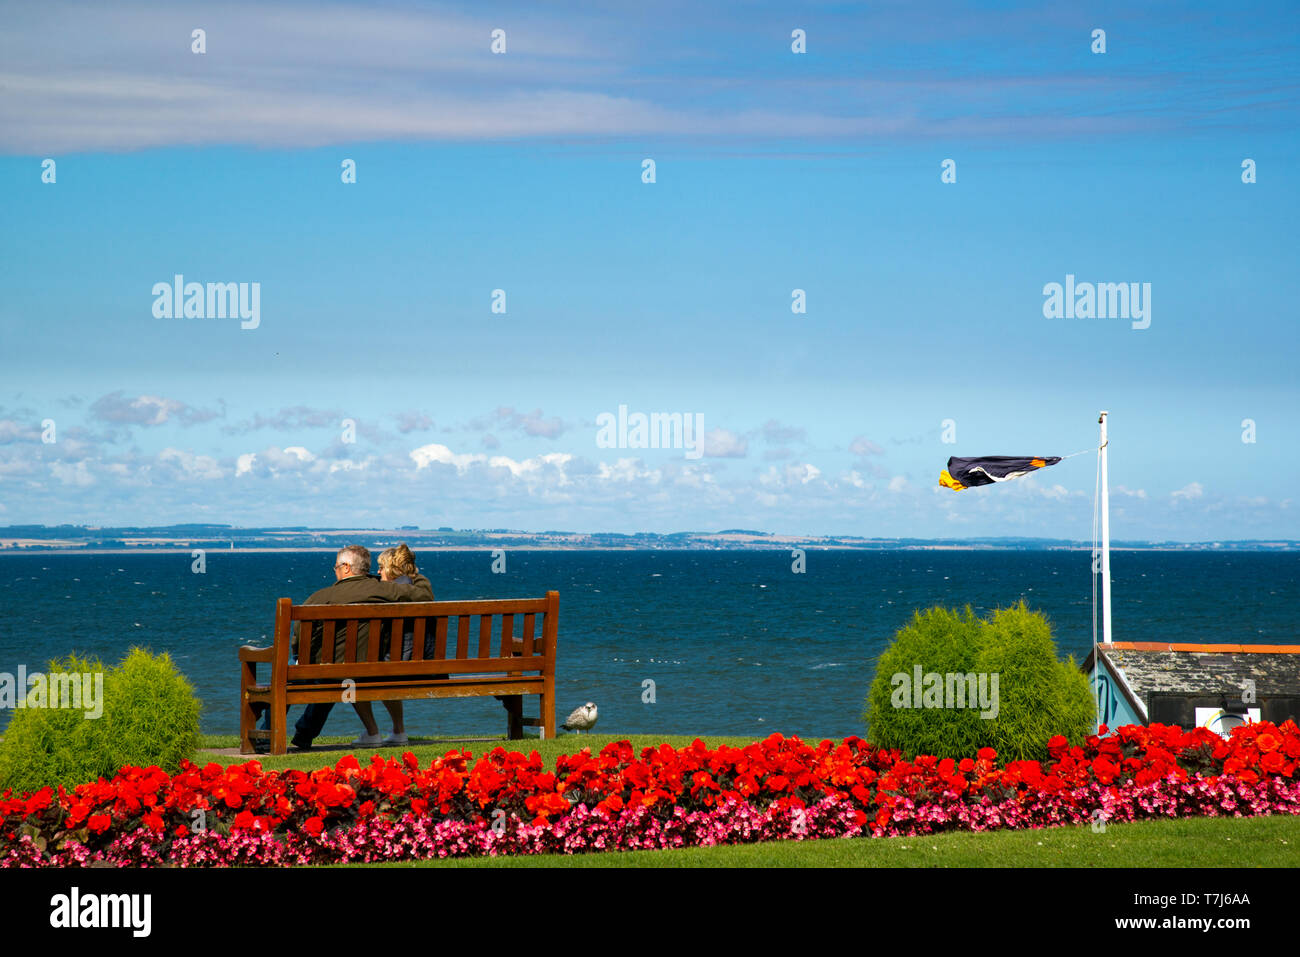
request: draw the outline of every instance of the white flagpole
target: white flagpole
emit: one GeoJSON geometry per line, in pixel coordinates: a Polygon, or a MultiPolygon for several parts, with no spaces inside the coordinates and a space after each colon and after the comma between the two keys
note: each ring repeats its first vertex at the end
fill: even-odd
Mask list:
{"type": "Polygon", "coordinates": [[[1102,608],[1103,642],[1108,644],[1112,642],[1111,591],[1109,544],[1108,471],[1107,411],[1101,411],[1099,419],[1100,429],[1100,470],[1101,546],[1102,608]]]}

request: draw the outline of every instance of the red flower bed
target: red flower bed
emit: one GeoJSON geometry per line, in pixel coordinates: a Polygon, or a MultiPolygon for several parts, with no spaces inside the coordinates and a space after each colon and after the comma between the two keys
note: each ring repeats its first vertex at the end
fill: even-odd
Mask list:
{"type": "Polygon", "coordinates": [[[375,757],[364,767],[349,755],[330,768],[266,772],[257,761],[231,766],[187,764],[173,777],[155,768],[123,768],[113,779],[0,799],[0,867],[105,862],[139,864],[307,863],[325,861],[722,843],[788,837],[929,833],[940,830],[1038,826],[1105,819],[1216,814],[1300,813],[1300,728],[1290,721],[1239,726],[1228,741],[1204,729],[1127,726],[1072,748],[1059,736],[1049,741],[1047,762],[1014,761],[1000,768],[991,748],[959,761],[922,756],[910,761],[855,737],[813,745],[777,734],[744,747],[646,747],[638,757],[627,741],[558,758],[552,770],[539,758],[497,748],[475,761],[471,753],[452,751],[423,768],[409,752],[400,761],[375,757]]]}

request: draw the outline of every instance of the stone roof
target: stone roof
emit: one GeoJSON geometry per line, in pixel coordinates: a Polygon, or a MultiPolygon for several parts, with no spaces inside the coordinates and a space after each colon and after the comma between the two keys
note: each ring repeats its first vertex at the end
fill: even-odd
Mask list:
{"type": "MultiPolygon", "coordinates": [[[[1146,701],[1151,693],[1179,693],[1210,694],[1228,692],[1238,695],[1247,679],[1253,680],[1258,695],[1300,695],[1300,645],[1210,645],[1145,642],[1114,642],[1109,645],[1097,645],[1101,655],[1111,665],[1111,671],[1121,673],[1124,681],[1136,696],[1146,701]]],[[[1091,670],[1091,652],[1083,670],[1091,670]]]]}

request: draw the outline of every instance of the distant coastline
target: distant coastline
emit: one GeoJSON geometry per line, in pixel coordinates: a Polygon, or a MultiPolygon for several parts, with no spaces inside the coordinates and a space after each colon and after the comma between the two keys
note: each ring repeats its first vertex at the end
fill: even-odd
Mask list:
{"type": "MultiPolygon", "coordinates": [[[[1091,549],[1092,542],[1063,539],[1007,537],[975,537],[962,539],[871,538],[855,536],[794,536],[744,529],[729,529],[716,532],[632,533],[529,532],[509,529],[422,529],[410,526],[391,529],[240,528],[222,525],[185,525],[154,527],[36,526],[0,526],[0,555],[41,553],[114,554],[208,552],[328,552],[353,542],[382,547],[404,541],[417,551],[475,551],[487,549],[600,551],[689,550],[784,550],[788,549],[857,550],[972,551],[1015,550],[1042,551],[1091,549]]],[[[1113,551],[1182,551],[1281,552],[1300,551],[1300,543],[1291,539],[1199,542],[1147,541],[1113,541],[1113,551]]]]}

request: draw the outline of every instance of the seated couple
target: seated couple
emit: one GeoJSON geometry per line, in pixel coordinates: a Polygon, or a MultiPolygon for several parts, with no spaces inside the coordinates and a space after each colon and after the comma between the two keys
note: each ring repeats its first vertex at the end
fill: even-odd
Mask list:
{"type": "MultiPolygon", "coordinates": [[[[435,600],[428,578],[418,573],[411,550],[404,544],[385,550],[378,556],[379,576],[371,574],[371,554],[366,548],[355,545],[346,546],[337,553],[334,571],[336,582],[312,594],[303,604],[314,605],[383,602],[418,602],[435,600]]],[[[365,733],[350,744],[354,746],[404,745],[409,741],[404,729],[402,701],[383,701],[392,721],[394,730],[386,739],[380,736],[369,701],[356,702],[352,705],[364,725],[365,733]]],[[[300,749],[309,749],[315,737],[319,736],[333,703],[311,703],[297,721],[291,744],[300,749]]],[[[357,658],[364,659],[368,650],[368,622],[359,625],[357,640],[357,658]]],[[[311,656],[314,664],[321,658],[322,631],[318,624],[311,638],[311,656]]],[[[413,632],[403,635],[403,659],[409,659],[412,650],[413,632]]],[[[335,641],[334,662],[342,662],[344,655],[343,641],[335,641]]],[[[386,642],[380,653],[381,661],[389,658],[386,642]]],[[[296,641],[291,647],[296,650],[298,646],[296,641]]]]}

